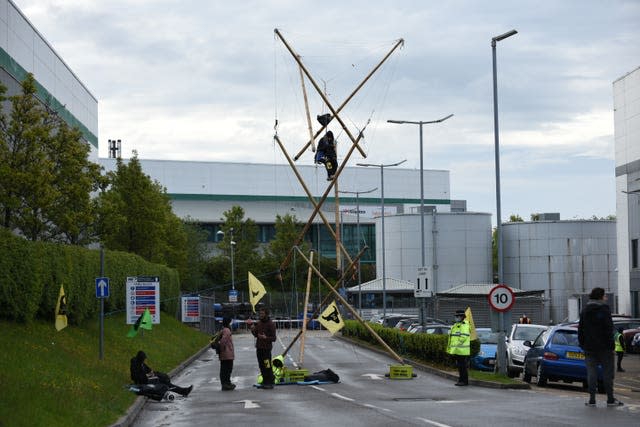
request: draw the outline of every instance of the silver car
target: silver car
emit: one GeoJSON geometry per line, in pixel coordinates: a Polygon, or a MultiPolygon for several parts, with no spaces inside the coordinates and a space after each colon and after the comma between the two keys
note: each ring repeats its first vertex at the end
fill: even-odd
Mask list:
{"type": "Polygon", "coordinates": [[[524,341],[529,341],[533,342],[538,336],[542,332],[547,329],[548,326],[532,324],[513,324],[509,333],[506,338],[507,358],[507,372],[509,377],[516,377],[523,371],[524,359],[529,349],[523,345],[524,341]]]}

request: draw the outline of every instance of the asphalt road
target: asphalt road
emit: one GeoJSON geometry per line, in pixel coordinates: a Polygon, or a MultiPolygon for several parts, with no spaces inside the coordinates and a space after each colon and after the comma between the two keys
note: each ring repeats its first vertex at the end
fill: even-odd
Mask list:
{"type": "MultiPolygon", "coordinates": [[[[212,349],[204,353],[172,380],[179,385],[194,384],[194,390],[188,398],[177,397],[173,402],[147,401],[132,425],[139,426],[288,426],[397,426],[402,425],[431,426],[566,426],[637,425],[640,414],[640,396],[620,395],[626,406],[607,409],[603,396],[595,409],[584,406],[586,394],[578,387],[549,387],[541,389],[534,386],[531,390],[497,389],[473,386],[457,388],[450,379],[416,370],[417,377],[410,380],[392,380],[384,377],[394,359],[331,337],[326,331],[310,331],[305,344],[304,367],[312,372],[330,368],[340,376],[340,383],[317,385],[280,385],[269,391],[253,388],[258,373],[253,337],[246,334],[234,335],[236,354],[232,381],[237,384],[237,390],[221,392],[218,375],[219,363],[212,349]]],[[[283,351],[297,331],[281,330],[273,354],[283,351]]],[[[287,356],[287,367],[296,367],[300,354],[297,343],[287,356]]]]}

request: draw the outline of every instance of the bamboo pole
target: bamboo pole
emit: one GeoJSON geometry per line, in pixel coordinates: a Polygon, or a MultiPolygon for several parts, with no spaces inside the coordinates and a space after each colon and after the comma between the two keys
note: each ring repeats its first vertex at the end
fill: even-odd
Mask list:
{"type": "MultiPolygon", "coordinates": [[[[312,269],[309,267],[308,272],[307,283],[306,288],[304,304],[303,313],[302,334],[301,338],[299,363],[302,367],[304,364],[304,349],[305,337],[307,322],[307,308],[309,299],[311,283],[312,275],[312,269]]],[[[310,261],[313,262],[314,253],[313,250],[310,253],[310,261]]]]}
{"type": "MultiPolygon", "coordinates": [[[[404,39],[399,39],[393,47],[378,64],[372,70],[362,81],[338,108],[336,109],[336,113],[341,112],[344,107],[348,104],[355,95],[392,54],[398,47],[404,44],[404,39]]],[[[322,132],[327,126],[322,126],[315,134],[296,155],[293,159],[297,161],[304,152],[322,132]]]]}
{"type": "MultiPolygon", "coordinates": [[[[305,107],[307,122],[310,139],[312,150],[315,153],[315,145],[314,143],[315,139],[312,128],[312,122],[309,107],[306,86],[304,80],[303,70],[299,67],[300,77],[303,95],[305,107]]],[[[308,147],[308,143],[305,147],[308,147]]]]}
{"type": "MultiPolygon", "coordinates": [[[[366,250],[368,250],[368,246],[364,246],[361,250],[356,256],[349,266],[348,265],[347,272],[354,268],[357,263],[366,250]]],[[[325,297],[316,308],[311,316],[312,318],[318,315],[322,306],[329,300],[332,295],[330,292],[325,297]]],[[[284,357],[302,334],[302,331],[299,331],[297,335],[293,339],[291,343],[290,343],[282,354],[284,357]]],[[[341,284],[344,279],[342,278],[338,280],[337,285],[341,284]]]]}
{"type": "Polygon", "coordinates": [[[376,339],[393,357],[401,363],[404,364],[404,360],[392,349],[388,345],[370,326],[370,325],[361,318],[357,312],[321,274],[309,261],[309,260],[300,250],[297,246],[294,248],[313,270],[325,284],[351,313],[376,339]]]}

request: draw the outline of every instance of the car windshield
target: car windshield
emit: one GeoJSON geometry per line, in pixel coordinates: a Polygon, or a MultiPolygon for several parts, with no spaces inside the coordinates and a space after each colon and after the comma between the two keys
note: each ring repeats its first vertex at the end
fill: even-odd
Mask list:
{"type": "Polygon", "coordinates": [[[535,340],[538,335],[546,328],[542,327],[537,328],[535,327],[516,327],[513,339],[518,340],[524,341],[528,340],[532,341],[535,340]]]}
{"type": "Polygon", "coordinates": [[[499,335],[500,334],[489,331],[477,331],[478,338],[481,344],[497,344],[499,335]]]}
{"type": "Polygon", "coordinates": [[[552,344],[561,345],[575,346],[579,346],[578,337],[577,331],[558,330],[554,335],[552,339],[552,344]]]}

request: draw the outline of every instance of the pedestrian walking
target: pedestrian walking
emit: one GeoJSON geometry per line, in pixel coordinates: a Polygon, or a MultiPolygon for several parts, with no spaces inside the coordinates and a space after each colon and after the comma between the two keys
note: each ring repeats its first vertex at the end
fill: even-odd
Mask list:
{"type": "Polygon", "coordinates": [[[623,328],[619,327],[615,332],[614,337],[615,350],[617,357],[617,372],[626,372],[622,367],[621,363],[624,356],[625,348],[625,344],[623,332],[623,328]]]}
{"type": "Polygon", "coordinates": [[[591,291],[588,302],[581,312],[578,330],[578,336],[580,347],[584,350],[587,370],[587,376],[589,399],[585,404],[592,407],[596,407],[596,395],[598,379],[598,365],[602,366],[603,383],[607,397],[607,406],[620,406],[624,404],[616,399],[613,392],[614,366],[614,350],[615,346],[613,333],[614,329],[610,310],[604,288],[596,287],[591,291]]]}
{"type": "Polygon", "coordinates": [[[220,379],[222,386],[222,391],[230,391],[235,389],[236,385],[231,383],[231,375],[233,368],[234,358],[235,358],[231,327],[231,318],[225,317],[222,322],[221,336],[218,342],[219,344],[219,352],[218,354],[220,362],[220,379]]]}
{"type": "Polygon", "coordinates": [[[470,328],[469,323],[464,319],[466,318],[464,310],[457,310],[455,313],[455,322],[450,331],[447,349],[447,353],[452,355],[455,359],[459,374],[458,381],[455,385],[458,386],[468,386],[468,366],[470,354],[470,328]]]}
{"type": "Polygon", "coordinates": [[[269,312],[267,308],[259,308],[259,320],[251,325],[251,331],[256,340],[255,346],[258,363],[263,380],[262,389],[273,389],[274,385],[274,377],[271,360],[272,344],[276,339],[276,329],[274,324],[269,317],[269,312]]]}

